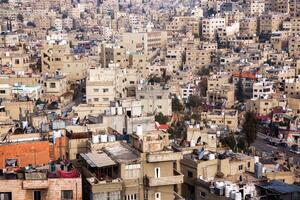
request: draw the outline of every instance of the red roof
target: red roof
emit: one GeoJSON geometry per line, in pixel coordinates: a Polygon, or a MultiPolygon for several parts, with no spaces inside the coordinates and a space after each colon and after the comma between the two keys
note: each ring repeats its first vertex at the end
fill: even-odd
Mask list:
{"type": "Polygon", "coordinates": [[[155,125],[156,128],[160,130],[167,130],[171,127],[169,125],[165,124],[160,124],[156,122],[155,125]]]}
{"type": "Polygon", "coordinates": [[[242,73],[238,72],[234,72],[232,75],[235,77],[244,78],[252,79],[256,79],[256,74],[251,72],[240,72],[242,73]]]}

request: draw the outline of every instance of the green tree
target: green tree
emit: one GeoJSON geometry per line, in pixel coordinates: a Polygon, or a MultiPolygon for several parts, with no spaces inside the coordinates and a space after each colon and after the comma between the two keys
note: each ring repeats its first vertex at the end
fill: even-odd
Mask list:
{"type": "Polygon", "coordinates": [[[210,67],[203,67],[197,71],[197,75],[200,76],[206,76],[210,74],[210,69],[211,71],[210,67]]]}
{"type": "Polygon", "coordinates": [[[18,20],[22,22],[24,21],[24,18],[22,14],[18,14],[17,17],[18,20]]]}
{"type": "Polygon", "coordinates": [[[201,98],[199,96],[195,95],[190,95],[192,96],[189,96],[187,104],[187,107],[191,109],[192,108],[194,109],[199,107],[201,104],[201,98]]]}
{"type": "Polygon", "coordinates": [[[169,117],[163,115],[163,113],[159,112],[161,113],[158,113],[155,117],[155,121],[161,124],[165,124],[169,121],[169,117]]]}
{"type": "Polygon", "coordinates": [[[245,120],[243,125],[242,126],[242,133],[244,134],[248,147],[255,141],[257,135],[258,127],[258,122],[254,113],[252,112],[247,112],[245,115],[245,120]]]}
{"type": "Polygon", "coordinates": [[[236,141],[234,135],[230,135],[222,139],[221,140],[222,145],[223,145],[230,148],[231,150],[235,151],[236,149],[236,144],[237,146],[236,141]]]}
{"type": "Polygon", "coordinates": [[[244,137],[240,137],[238,140],[237,145],[238,151],[245,151],[247,147],[247,145],[246,141],[244,137]]]}
{"type": "Polygon", "coordinates": [[[175,112],[179,112],[183,111],[183,106],[177,96],[174,96],[172,99],[172,111],[175,112]]]}

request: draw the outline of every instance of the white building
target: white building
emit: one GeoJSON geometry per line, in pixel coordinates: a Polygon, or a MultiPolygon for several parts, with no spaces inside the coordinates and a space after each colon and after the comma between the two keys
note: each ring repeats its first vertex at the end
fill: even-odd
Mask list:
{"type": "Polygon", "coordinates": [[[219,17],[215,17],[213,18],[207,18],[202,20],[202,36],[206,38],[212,39],[216,36],[217,30],[221,28],[225,28],[226,25],[225,18],[219,17]]]}
{"type": "Polygon", "coordinates": [[[253,98],[251,99],[266,98],[273,93],[274,93],[273,84],[274,83],[265,79],[262,79],[261,81],[254,83],[253,84],[253,98]]]}

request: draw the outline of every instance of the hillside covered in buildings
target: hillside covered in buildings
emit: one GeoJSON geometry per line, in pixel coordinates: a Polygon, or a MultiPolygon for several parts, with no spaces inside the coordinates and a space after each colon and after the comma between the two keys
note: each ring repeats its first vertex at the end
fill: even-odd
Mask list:
{"type": "Polygon", "coordinates": [[[300,0],[0,0],[0,200],[300,200],[300,0]]]}

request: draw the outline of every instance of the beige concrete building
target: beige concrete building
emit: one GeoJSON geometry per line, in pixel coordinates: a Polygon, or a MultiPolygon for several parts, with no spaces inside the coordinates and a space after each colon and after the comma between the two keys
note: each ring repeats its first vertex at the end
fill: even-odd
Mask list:
{"type": "Polygon", "coordinates": [[[293,57],[297,59],[299,59],[300,57],[300,50],[298,46],[300,45],[300,39],[297,35],[296,37],[292,37],[289,39],[288,48],[289,56],[293,57]]]}
{"type": "Polygon", "coordinates": [[[249,4],[248,10],[247,10],[250,15],[253,16],[258,16],[265,12],[265,1],[263,0],[252,0],[248,1],[248,6],[249,4]]]}
{"type": "Polygon", "coordinates": [[[11,70],[17,73],[20,72],[27,72],[29,68],[29,55],[24,52],[21,50],[16,51],[12,51],[8,49],[1,49],[0,54],[0,65],[4,66],[8,66],[11,70]]]}
{"type": "Polygon", "coordinates": [[[169,143],[168,135],[158,131],[144,132],[140,130],[135,134],[131,135],[131,146],[121,142],[112,142],[93,144],[94,148],[99,150],[84,154],[80,154],[80,158],[83,162],[84,190],[84,195],[89,198],[96,198],[103,197],[115,199],[147,199],[151,200],[164,199],[184,200],[180,195],[180,186],[183,182],[183,176],[179,171],[179,161],[182,157],[181,151],[176,153],[166,147],[169,143]]]}
{"type": "Polygon", "coordinates": [[[192,70],[196,71],[202,68],[203,67],[208,66],[211,62],[211,52],[206,50],[194,49],[187,49],[186,52],[186,62],[185,64],[190,67],[191,67],[192,70]]]}
{"type": "Polygon", "coordinates": [[[284,14],[268,13],[269,14],[264,14],[259,17],[259,33],[264,34],[270,34],[274,32],[279,30],[280,26],[282,23],[287,17],[288,16],[284,14]]]}
{"type": "Polygon", "coordinates": [[[216,37],[217,29],[221,28],[225,28],[226,25],[225,18],[219,17],[215,17],[213,18],[206,18],[202,20],[202,26],[201,28],[202,32],[202,36],[205,38],[210,39],[214,39],[216,37]]]}
{"type": "Polygon", "coordinates": [[[124,98],[128,96],[134,96],[137,82],[137,77],[135,69],[131,69],[119,68],[119,66],[115,64],[111,64],[108,68],[90,68],[88,78],[86,84],[86,88],[87,104],[102,104],[109,105],[111,101],[114,101],[118,99],[124,98]]]}
{"type": "Polygon", "coordinates": [[[299,80],[295,80],[289,79],[291,80],[286,80],[284,88],[284,91],[287,97],[294,98],[299,98],[300,96],[300,82],[299,80]]]}
{"type": "Polygon", "coordinates": [[[220,88],[220,86],[224,84],[228,84],[230,79],[230,78],[229,74],[225,73],[217,73],[219,74],[214,74],[210,76],[207,80],[207,90],[209,91],[213,91],[218,90],[216,89],[220,88]]]}
{"type": "Polygon", "coordinates": [[[46,79],[44,81],[45,94],[48,96],[60,97],[67,92],[69,87],[67,83],[67,80],[65,76],[61,76],[57,75],[58,76],[52,76],[46,77],[46,79]]]}
{"type": "Polygon", "coordinates": [[[235,101],[235,88],[233,84],[223,84],[214,89],[208,90],[207,93],[207,103],[211,105],[221,105],[225,107],[226,108],[230,108],[234,105],[235,101]]]}
{"type": "Polygon", "coordinates": [[[139,33],[123,33],[122,37],[122,41],[121,45],[125,47],[128,51],[132,52],[143,52],[147,57],[147,59],[151,58],[155,52],[157,50],[161,48],[166,46],[168,36],[166,31],[151,31],[153,32],[139,33]]]}
{"type": "Polygon", "coordinates": [[[170,88],[166,87],[163,87],[159,85],[138,85],[137,87],[136,94],[136,98],[141,101],[142,111],[143,113],[147,113],[151,114],[156,113],[162,113],[165,115],[171,116],[172,114],[172,105],[171,92],[170,88]]]}
{"type": "Polygon", "coordinates": [[[201,115],[201,120],[211,125],[217,125],[229,127],[227,128],[232,131],[236,131],[238,127],[239,123],[238,116],[238,112],[235,110],[214,110],[212,111],[206,112],[202,112],[201,115]]]}
{"type": "Polygon", "coordinates": [[[107,44],[103,43],[105,44],[101,44],[101,65],[103,68],[107,68],[109,65],[113,63],[118,65],[124,68],[128,67],[129,63],[128,60],[128,56],[126,53],[126,49],[122,46],[120,46],[112,44],[107,44]]]}
{"type": "Polygon", "coordinates": [[[186,199],[190,198],[201,199],[200,194],[196,190],[196,185],[195,187],[196,182],[199,178],[203,180],[213,180],[217,174],[222,174],[223,178],[234,176],[242,175],[244,173],[248,171],[254,173],[254,158],[243,154],[234,154],[234,153],[223,159],[217,159],[215,152],[206,151],[204,151],[204,157],[208,158],[206,159],[199,158],[195,153],[185,154],[184,156],[180,163],[181,163],[181,170],[184,175],[183,195],[186,199]]]}
{"type": "Polygon", "coordinates": [[[257,34],[258,22],[257,18],[253,17],[249,18],[246,18],[240,21],[240,33],[243,34],[248,35],[248,34],[250,35],[257,34]]]}
{"type": "Polygon", "coordinates": [[[256,113],[259,115],[267,115],[271,113],[273,109],[280,106],[282,107],[286,107],[286,103],[287,103],[286,99],[282,98],[276,99],[278,98],[270,98],[268,99],[263,99],[249,100],[246,104],[246,110],[256,113]]]}

